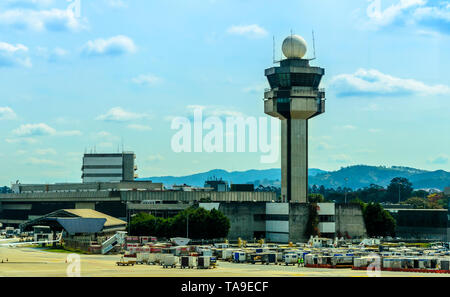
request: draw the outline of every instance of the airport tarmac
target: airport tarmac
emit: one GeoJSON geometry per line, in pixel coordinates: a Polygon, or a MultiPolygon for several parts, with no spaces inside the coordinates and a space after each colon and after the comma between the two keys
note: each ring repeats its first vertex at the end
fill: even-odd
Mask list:
{"type": "MultiPolygon", "coordinates": [[[[366,271],[359,271],[348,269],[330,269],[300,268],[296,266],[248,264],[240,264],[224,262],[219,262],[218,267],[214,269],[195,269],[165,268],[155,265],[116,266],[115,262],[121,257],[117,255],[80,255],[80,273],[82,277],[368,277],[366,271]]],[[[0,277],[66,277],[69,264],[65,262],[69,254],[44,251],[39,249],[31,248],[20,248],[0,247],[0,277]]],[[[449,277],[450,274],[418,273],[389,272],[382,271],[381,277],[449,277]]]]}

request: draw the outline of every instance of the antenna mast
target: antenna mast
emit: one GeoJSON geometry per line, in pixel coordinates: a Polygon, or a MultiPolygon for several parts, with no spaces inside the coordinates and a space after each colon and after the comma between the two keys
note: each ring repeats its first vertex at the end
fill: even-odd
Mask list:
{"type": "Polygon", "coordinates": [[[310,60],[315,60],[316,58],[316,52],[315,43],[315,39],[314,30],[312,30],[313,46],[314,56],[315,57],[310,60]]]}
{"type": "Polygon", "coordinates": [[[275,40],[275,35],[273,35],[273,64],[275,64],[275,45],[276,47],[275,40]]]}

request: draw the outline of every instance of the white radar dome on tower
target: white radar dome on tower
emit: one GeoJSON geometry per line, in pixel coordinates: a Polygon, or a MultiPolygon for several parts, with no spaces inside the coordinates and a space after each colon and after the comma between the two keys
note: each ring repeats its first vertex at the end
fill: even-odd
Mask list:
{"type": "Polygon", "coordinates": [[[282,50],[285,57],[289,59],[300,59],[304,57],[307,51],[307,44],[306,42],[301,36],[297,35],[291,35],[286,38],[283,42],[282,46],[282,50]]]}

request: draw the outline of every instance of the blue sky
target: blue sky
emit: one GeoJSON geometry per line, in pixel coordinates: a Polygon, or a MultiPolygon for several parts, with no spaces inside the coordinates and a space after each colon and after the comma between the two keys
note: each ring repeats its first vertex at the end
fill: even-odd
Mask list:
{"type": "Polygon", "coordinates": [[[276,41],[276,58],[280,57],[280,43],[291,31],[304,37],[310,46],[307,56],[312,58],[311,31],[315,30],[317,59],[311,63],[327,70],[321,86],[327,89],[326,113],[310,121],[309,167],[331,170],[354,164],[411,166],[431,170],[450,170],[450,54],[450,2],[425,0],[348,0],[344,1],[324,0],[313,1],[215,0],[166,1],[88,0],[5,0],[0,3],[0,163],[0,185],[19,179],[23,183],[80,181],[82,153],[95,147],[97,152],[113,152],[122,147],[136,152],[139,176],[182,175],[218,168],[229,170],[279,168],[280,162],[265,165],[260,162],[261,153],[173,153],[170,144],[175,131],[170,129],[173,116],[189,116],[192,106],[202,106],[207,113],[221,116],[236,115],[263,117],[263,91],[268,86],[263,70],[272,66],[273,35],[276,41]],[[68,10],[68,5],[81,10],[68,10]]]}

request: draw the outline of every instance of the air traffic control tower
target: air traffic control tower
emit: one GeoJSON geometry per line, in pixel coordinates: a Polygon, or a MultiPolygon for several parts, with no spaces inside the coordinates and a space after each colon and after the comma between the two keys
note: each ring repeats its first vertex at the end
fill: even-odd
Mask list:
{"type": "Polygon", "coordinates": [[[291,35],[284,40],[282,50],[286,59],[279,61],[280,66],[266,69],[265,73],[271,88],[265,92],[264,101],[265,114],[281,119],[281,161],[282,183],[282,197],[285,202],[306,203],[308,192],[308,120],[325,112],[325,93],[323,89],[318,89],[321,79],[325,72],[323,68],[311,67],[308,59],[303,59],[307,50],[307,43],[303,38],[297,35],[291,35]]]}

